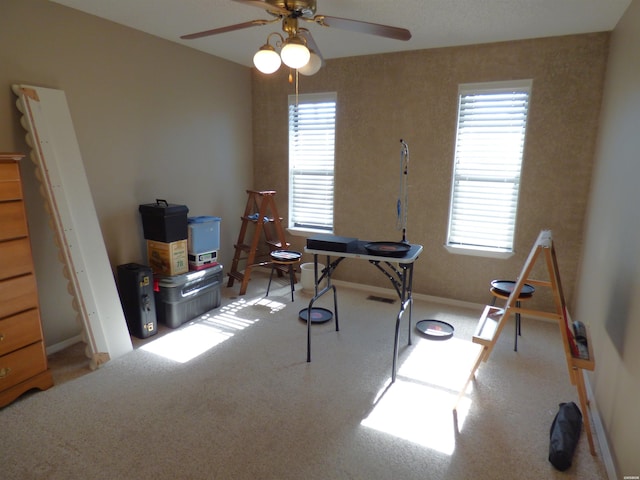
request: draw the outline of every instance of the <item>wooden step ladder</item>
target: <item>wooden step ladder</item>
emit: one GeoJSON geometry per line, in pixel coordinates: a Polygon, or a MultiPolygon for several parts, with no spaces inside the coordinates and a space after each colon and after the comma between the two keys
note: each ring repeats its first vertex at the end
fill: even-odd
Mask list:
{"type": "Polygon", "coordinates": [[[518,314],[539,316],[557,321],[559,326],[571,383],[576,386],[591,454],[596,455],[589,419],[588,402],[583,370],[593,371],[595,367],[595,360],[591,345],[591,338],[586,330],[586,344],[577,342],[572,330],[572,321],[565,303],[551,231],[543,230],[539,235],[529,255],[504,308],[486,305],[471,341],[482,346],[471,373],[458,397],[454,410],[482,362],[487,360],[503,328],[512,314],[518,314]],[[517,306],[518,297],[525,283],[537,286],[551,288],[556,311],[550,312],[521,308],[517,306]],[[541,256],[544,257],[548,273],[548,281],[529,278],[536,262],[541,256]]]}
{"type": "Polygon", "coordinates": [[[235,280],[239,280],[241,284],[239,295],[244,295],[251,277],[251,268],[263,264],[259,261],[262,256],[268,258],[269,252],[280,249],[287,249],[289,245],[286,241],[284,228],[281,223],[282,219],[278,214],[275,200],[276,190],[263,191],[247,190],[248,199],[244,213],[241,218],[242,222],[235,249],[227,286],[232,287],[235,280]],[[263,236],[268,249],[264,256],[259,250],[263,236]],[[250,243],[246,242],[249,229],[253,231],[250,243]],[[239,267],[245,262],[243,272],[239,267]]]}

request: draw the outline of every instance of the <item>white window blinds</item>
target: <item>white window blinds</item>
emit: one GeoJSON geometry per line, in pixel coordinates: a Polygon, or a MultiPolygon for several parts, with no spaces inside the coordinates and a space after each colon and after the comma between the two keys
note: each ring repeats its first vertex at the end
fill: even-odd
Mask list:
{"type": "Polygon", "coordinates": [[[459,99],[458,126],[455,152],[452,193],[450,209],[448,240],[448,246],[507,252],[513,251],[513,246],[520,181],[531,80],[515,82],[467,85],[459,86],[459,99]]]}
{"type": "Polygon", "coordinates": [[[336,93],[289,95],[289,227],[293,228],[329,232],[333,232],[334,169],[336,102],[336,93]]]}

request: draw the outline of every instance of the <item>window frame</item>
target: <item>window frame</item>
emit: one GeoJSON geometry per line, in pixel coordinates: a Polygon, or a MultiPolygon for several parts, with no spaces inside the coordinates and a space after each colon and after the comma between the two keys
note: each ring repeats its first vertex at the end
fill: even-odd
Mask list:
{"type": "Polygon", "coordinates": [[[294,234],[317,233],[334,233],[335,163],[335,149],[337,110],[337,92],[322,92],[322,93],[294,94],[288,96],[288,132],[289,142],[288,165],[288,200],[288,230],[294,234]],[[328,105],[329,110],[324,112],[316,112],[316,117],[311,113],[306,126],[326,115],[332,116],[333,122],[321,123],[319,129],[307,130],[307,138],[302,138],[299,129],[300,116],[295,117],[295,113],[301,111],[303,106],[314,104],[333,104],[333,113],[328,105]],[[321,148],[326,141],[327,148],[316,149],[311,157],[305,156],[309,153],[307,144],[305,149],[305,141],[313,143],[318,141],[321,148]],[[308,219],[313,215],[324,220],[315,222],[308,219]],[[304,201],[308,213],[304,212],[305,208],[299,204],[304,201]],[[309,191],[313,191],[316,195],[308,196],[309,191]],[[317,189],[313,189],[315,182],[317,189]]]}
{"type": "MultiPolygon", "coordinates": [[[[458,89],[458,108],[449,211],[445,247],[451,253],[500,258],[508,258],[514,254],[515,246],[515,236],[518,218],[517,213],[521,188],[521,178],[527,133],[527,128],[533,82],[531,79],[507,81],[461,84],[458,89]],[[526,94],[524,100],[512,100],[513,104],[523,103],[522,112],[514,115],[509,127],[518,129],[520,133],[513,132],[512,142],[506,142],[509,146],[501,150],[514,150],[507,152],[509,157],[515,158],[501,164],[505,168],[483,168],[481,157],[486,154],[486,150],[468,150],[469,143],[462,144],[470,138],[470,128],[468,122],[471,117],[469,113],[463,113],[465,100],[469,103],[470,97],[497,94],[510,94],[508,93],[526,94]],[[460,241],[463,237],[465,227],[470,230],[471,223],[465,226],[465,220],[461,219],[465,213],[469,215],[469,210],[464,208],[464,196],[465,188],[471,185],[479,186],[485,192],[490,192],[487,183],[504,187],[498,190],[498,195],[505,198],[500,202],[509,217],[506,222],[497,215],[488,215],[491,219],[505,224],[506,231],[501,233],[498,240],[473,243],[460,241]],[[514,155],[519,142],[519,152],[516,159],[514,155]],[[478,166],[482,166],[477,173],[472,173],[478,166]],[[511,186],[511,191],[507,194],[508,186],[511,186]]],[[[500,152],[503,143],[487,142],[483,146],[491,145],[491,158],[507,157],[504,151],[500,152]]],[[[494,123],[495,131],[491,134],[500,135],[505,126],[493,121],[486,121],[485,125],[494,123]]],[[[481,205],[480,194],[473,198],[473,205],[481,205]]],[[[481,232],[475,240],[488,233],[488,228],[480,227],[481,232]]],[[[477,147],[480,143],[472,143],[473,147],[477,147]]],[[[501,112],[505,114],[507,106],[501,112]]]]}

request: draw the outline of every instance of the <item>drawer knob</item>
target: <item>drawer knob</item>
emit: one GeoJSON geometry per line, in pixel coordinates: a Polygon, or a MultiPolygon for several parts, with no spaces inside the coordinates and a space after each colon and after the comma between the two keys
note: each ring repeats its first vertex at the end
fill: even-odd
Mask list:
{"type": "Polygon", "coordinates": [[[4,340],[5,336],[4,334],[0,333],[0,342],[2,342],[4,340]]]}
{"type": "Polygon", "coordinates": [[[0,379],[6,377],[10,374],[11,370],[11,368],[5,367],[0,369],[0,379]]]}

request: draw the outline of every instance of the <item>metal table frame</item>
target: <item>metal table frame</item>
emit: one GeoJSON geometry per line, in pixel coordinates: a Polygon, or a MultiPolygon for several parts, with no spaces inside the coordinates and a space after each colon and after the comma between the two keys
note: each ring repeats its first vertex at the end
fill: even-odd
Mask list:
{"type": "Polygon", "coordinates": [[[339,331],[339,322],[337,302],[337,291],[331,280],[332,274],[340,263],[346,258],[354,258],[368,261],[386,276],[390,281],[400,300],[400,308],[396,318],[392,371],[392,382],[395,382],[398,353],[400,323],[404,314],[408,309],[408,345],[412,345],[411,332],[411,319],[413,299],[412,294],[413,270],[414,264],[423,249],[422,245],[411,245],[410,249],[404,257],[392,257],[371,255],[361,246],[368,242],[360,241],[357,251],[345,252],[305,248],[305,253],[311,253],[314,257],[314,296],[309,302],[307,314],[307,362],[311,362],[311,314],[314,303],[327,292],[333,290],[335,325],[337,331],[339,331]],[[318,277],[318,255],[326,255],[326,266],[318,277]],[[318,292],[318,286],[326,277],[326,286],[318,292]],[[331,257],[336,257],[332,262],[331,257]]]}

